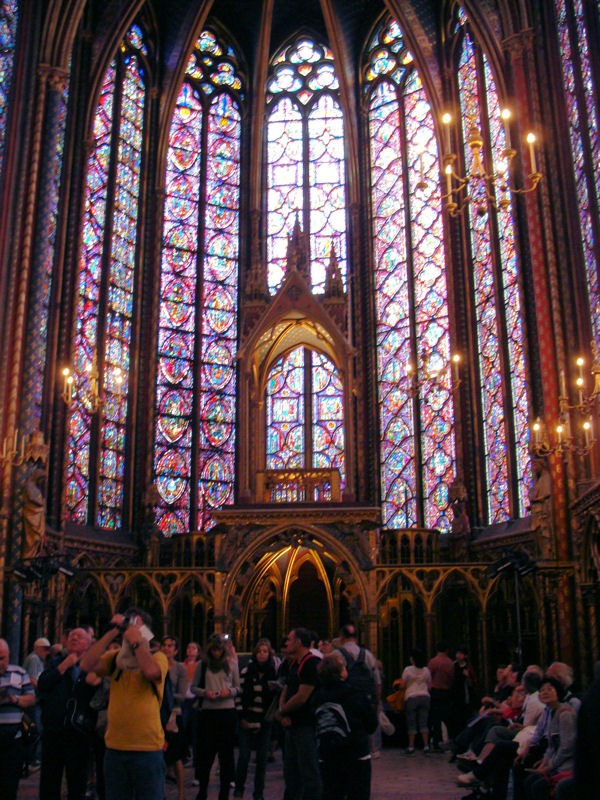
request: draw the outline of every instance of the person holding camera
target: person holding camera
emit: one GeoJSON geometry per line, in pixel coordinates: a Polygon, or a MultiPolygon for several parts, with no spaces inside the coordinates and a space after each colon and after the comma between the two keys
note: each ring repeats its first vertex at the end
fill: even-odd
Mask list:
{"type": "Polygon", "coordinates": [[[137,608],[130,608],[124,615],[114,614],[108,631],[90,647],[81,660],[83,670],[92,670],[102,677],[108,677],[110,681],[105,740],[106,746],[104,769],[106,800],[130,800],[142,798],[146,800],[163,800],[165,772],[163,752],[164,735],[160,714],[165,679],[168,669],[168,661],[163,652],[152,653],[148,644],[155,637],[150,629],[151,621],[149,615],[137,608]],[[107,651],[112,642],[122,636],[122,644],[118,651],[107,651]]]}
{"type": "Polygon", "coordinates": [[[216,756],[218,756],[220,771],[220,779],[219,800],[228,800],[231,783],[234,779],[234,749],[237,717],[235,707],[235,699],[240,689],[240,678],[237,664],[228,659],[225,647],[225,638],[213,633],[209,640],[205,657],[198,665],[190,689],[199,699],[198,730],[198,752],[196,774],[199,784],[198,800],[206,800],[211,769],[216,756]]]}
{"type": "Polygon", "coordinates": [[[82,656],[90,644],[91,636],[84,628],[75,628],[68,633],[65,648],[66,652],[60,652],[51,657],[47,668],[40,674],[37,685],[42,719],[42,739],[40,785],[40,800],[60,800],[62,779],[65,774],[70,800],[84,800],[86,792],[93,734],[96,715],[88,705],[95,691],[94,685],[88,681],[88,669],[83,668],[81,662],[82,656]]]}
{"type": "Polygon", "coordinates": [[[16,800],[19,780],[21,775],[24,754],[21,726],[24,710],[32,707],[35,702],[34,688],[26,671],[19,666],[9,663],[9,646],[5,639],[0,639],[0,797],[4,800],[16,800]]]}

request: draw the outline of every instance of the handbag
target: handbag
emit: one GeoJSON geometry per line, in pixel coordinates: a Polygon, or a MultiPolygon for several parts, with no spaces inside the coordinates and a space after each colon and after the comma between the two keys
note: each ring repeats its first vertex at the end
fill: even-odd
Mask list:
{"type": "Polygon", "coordinates": [[[97,716],[92,710],[88,704],[80,704],[77,697],[71,697],[66,701],[65,712],[65,727],[72,729],[85,735],[89,735],[93,733],[95,729],[97,716]]]}
{"type": "Polygon", "coordinates": [[[395,727],[387,716],[384,711],[380,711],[378,716],[381,729],[384,734],[388,736],[392,736],[395,732],[395,727]]]}
{"type": "Polygon", "coordinates": [[[398,687],[397,689],[386,697],[386,701],[392,710],[396,713],[400,713],[404,710],[405,704],[405,687],[398,687]]]}

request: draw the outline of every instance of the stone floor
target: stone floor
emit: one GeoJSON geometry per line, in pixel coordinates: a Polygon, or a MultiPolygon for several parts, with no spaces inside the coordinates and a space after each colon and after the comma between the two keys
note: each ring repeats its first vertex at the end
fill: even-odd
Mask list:
{"type": "MultiPolygon", "coordinates": [[[[405,755],[403,750],[396,748],[385,748],[379,759],[373,761],[372,800],[459,800],[469,794],[468,790],[457,788],[455,781],[458,773],[455,766],[448,764],[448,756],[440,754],[424,756],[420,751],[411,756],[405,755]]],[[[277,751],[275,762],[268,765],[265,800],[280,800],[283,796],[283,780],[281,754],[277,751]]],[[[38,794],[39,772],[35,772],[21,781],[18,799],[23,800],[37,800],[38,794]]],[[[191,767],[185,769],[186,779],[186,800],[195,800],[197,790],[192,784],[193,775],[191,767]]],[[[166,783],[166,800],[177,800],[177,792],[174,784],[166,783]]],[[[217,800],[217,779],[214,773],[211,787],[215,791],[209,790],[209,800],[217,800]]],[[[247,788],[246,797],[251,800],[251,790],[247,788]]],[[[252,776],[250,772],[247,786],[251,786],[252,776]]]]}

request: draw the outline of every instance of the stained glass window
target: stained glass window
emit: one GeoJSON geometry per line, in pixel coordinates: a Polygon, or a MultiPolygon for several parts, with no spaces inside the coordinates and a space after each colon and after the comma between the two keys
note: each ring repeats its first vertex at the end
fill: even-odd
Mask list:
{"type": "Polygon", "coordinates": [[[233,50],[207,30],[201,34],[192,53],[171,122],[167,166],[161,276],[155,450],[155,480],[161,500],[158,512],[158,526],[166,536],[194,530],[207,530],[213,525],[209,512],[233,501],[234,482],[236,365],[238,293],[240,157],[242,81],[233,50]]]}
{"type": "Polygon", "coordinates": [[[43,399],[44,374],[50,309],[50,300],[53,280],[58,212],[58,201],[62,173],[68,96],[68,86],[65,87],[57,101],[56,157],[47,165],[49,172],[47,188],[49,202],[52,210],[48,218],[50,225],[47,231],[47,236],[39,237],[35,247],[43,253],[43,266],[44,280],[34,290],[35,296],[31,295],[31,323],[39,327],[39,321],[43,319],[43,327],[36,330],[35,335],[39,348],[36,353],[36,363],[35,367],[37,378],[33,382],[35,397],[34,401],[38,411],[38,419],[41,414],[43,399]]]}
{"type": "MultiPolygon", "coordinates": [[[[598,106],[598,88],[594,81],[590,51],[590,39],[595,35],[589,33],[586,24],[584,4],[581,0],[555,0],[561,55],[560,63],[568,111],[569,137],[577,194],[577,206],[586,270],[587,286],[592,328],[596,343],[600,348],[600,282],[599,275],[600,255],[599,251],[600,233],[600,221],[592,209],[600,207],[600,142],[598,106]]],[[[592,38],[592,47],[597,47],[597,42],[592,38]]],[[[596,11],[600,16],[600,9],[596,2],[596,11]]]]}
{"type": "Polygon", "coordinates": [[[266,391],[267,434],[266,455],[267,469],[276,470],[309,469],[338,469],[343,482],[344,476],[343,386],[338,371],[329,358],[322,354],[308,348],[298,347],[278,360],[269,373],[266,391]]]}
{"type": "Polygon", "coordinates": [[[15,0],[9,0],[3,2],[0,11],[0,176],[2,171],[6,133],[8,109],[12,84],[14,57],[19,11],[19,3],[15,0]]]}
{"type": "MultiPolygon", "coordinates": [[[[488,211],[486,198],[475,197],[467,213],[473,271],[474,301],[475,305],[482,430],[485,460],[488,522],[493,524],[524,513],[526,481],[530,471],[528,414],[528,403],[525,370],[525,346],[512,204],[500,209],[495,220],[488,211]],[[511,484],[513,480],[518,489],[516,498],[512,497],[511,484]],[[511,465],[508,454],[512,451],[515,455],[515,463],[511,465]]],[[[490,166],[491,152],[498,153],[506,148],[505,134],[500,115],[501,110],[496,86],[487,58],[476,48],[467,26],[467,21],[461,11],[459,22],[462,32],[462,43],[458,67],[458,88],[463,125],[462,140],[467,141],[467,126],[473,122],[489,135],[491,150],[482,155],[484,166],[490,166]]],[[[469,162],[469,155],[464,153],[465,163],[469,162]]]]}
{"type": "Polygon", "coordinates": [[[274,293],[284,278],[288,238],[298,217],[302,229],[309,234],[311,268],[310,281],[315,292],[322,292],[332,247],[336,253],[343,281],[346,275],[346,200],[344,154],[344,125],[338,98],[339,87],[330,50],[306,37],[302,37],[280,51],[272,63],[267,84],[267,215],[268,279],[270,290],[274,293]]]}
{"type": "Polygon", "coordinates": [[[390,20],[380,26],[369,44],[365,70],[365,88],[368,104],[374,253],[374,283],[377,313],[377,358],[381,437],[381,483],[384,523],[389,529],[419,525],[448,531],[448,488],[454,477],[455,448],[454,415],[451,379],[448,306],[437,144],[431,110],[421,81],[396,21],[390,20]]]}
{"type": "Polygon", "coordinates": [[[125,447],[136,252],[145,101],[145,49],[141,30],[134,25],[125,38],[115,58],[104,75],[93,130],[94,143],[88,162],[80,271],[79,275],[73,369],[76,392],[70,415],[69,427],[66,503],[68,518],[79,523],[91,523],[104,528],[120,528],[123,519],[125,447]],[[93,402],[94,395],[100,399],[99,405],[93,402]]]}

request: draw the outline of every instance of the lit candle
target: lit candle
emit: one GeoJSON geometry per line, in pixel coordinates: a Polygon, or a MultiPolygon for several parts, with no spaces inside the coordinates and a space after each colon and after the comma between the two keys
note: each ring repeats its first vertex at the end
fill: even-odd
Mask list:
{"type": "Polygon", "coordinates": [[[590,441],[590,429],[591,425],[590,420],[586,420],[583,424],[584,433],[585,441],[585,447],[589,449],[590,441]]]}
{"type": "Polygon", "coordinates": [[[451,197],[452,191],[452,168],[450,164],[448,164],[445,169],[447,181],[447,193],[449,197],[451,197]]]}
{"type": "Polygon", "coordinates": [[[508,150],[511,146],[510,136],[509,121],[511,117],[511,113],[508,108],[504,108],[501,113],[501,117],[503,121],[503,125],[505,134],[505,145],[508,150]]]}
{"type": "Polygon", "coordinates": [[[536,138],[534,134],[531,132],[527,134],[526,140],[529,145],[529,151],[531,172],[532,174],[537,172],[534,145],[536,138]]]}
{"type": "Polygon", "coordinates": [[[450,141],[450,125],[452,121],[452,116],[448,113],[444,113],[442,117],[442,122],[444,126],[445,132],[445,152],[446,154],[451,152],[450,141]]]}
{"type": "Polygon", "coordinates": [[[563,426],[561,425],[556,426],[557,442],[560,445],[562,441],[563,426]]]}
{"type": "Polygon", "coordinates": [[[454,354],[452,358],[454,369],[454,380],[458,383],[460,379],[460,361],[461,359],[459,354],[454,354]]]}
{"type": "Polygon", "coordinates": [[[583,401],[583,395],[585,384],[583,373],[584,358],[578,357],[576,361],[578,368],[578,376],[576,382],[578,390],[578,394],[579,404],[582,405],[583,401]]]}
{"type": "Polygon", "coordinates": [[[540,432],[541,426],[539,417],[533,425],[534,437],[534,443],[539,446],[541,436],[540,432]]]}

